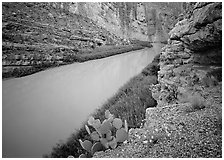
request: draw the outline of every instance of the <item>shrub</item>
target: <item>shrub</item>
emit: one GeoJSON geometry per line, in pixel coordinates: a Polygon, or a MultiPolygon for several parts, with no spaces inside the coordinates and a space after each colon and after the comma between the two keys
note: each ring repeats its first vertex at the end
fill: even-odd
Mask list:
{"type": "Polygon", "coordinates": [[[160,59],[160,54],[157,54],[154,58],[152,62],[152,63],[156,63],[155,64],[159,65],[160,59]]]}
{"type": "Polygon", "coordinates": [[[201,96],[195,95],[196,96],[192,96],[191,99],[191,103],[193,111],[201,110],[201,109],[205,108],[205,103],[201,96]]]}
{"type": "Polygon", "coordinates": [[[115,55],[124,53],[137,50],[143,49],[144,47],[140,45],[126,45],[124,46],[115,46],[106,48],[102,47],[102,49],[98,48],[94,50],[90,53],[85,53],[85,52],[79,55],[78,55],[76,60],[79,62],[82,62],[90,60],[103,58],[115,55]]]}
{"type": "Polygon", "coordinates": [[[216,68],[218,69],[214,69],[207,74],[211,76],[212,76],[216,79],[218,80],[216,81],[220,81],[218,82],[222,81],[222,68],[216,68]]]}
{"type": "Polygon", "coordinates": [[[151,64],[147,66],[143,69],[142,74],[146,76],[153,76],[153,75],[157,76],[159,69],[159,68],[158,64],[154,63],[151,63],[151,64]]]}
{"type": "Polygon", "coordinates": [[[152,44],[148,41],[135,40],[131,40],[132,45],[133,44],[140,45],[144,47],[148,47],[151,48],[152,46],[152,44]]]}
{"type": "Polygon", "coordinates": [[[79,157],[80,154],[85,153],[85,151],[80,145],[79,139],[89,139],[90,141],[90,138],[87,132],[83,126],[80,130],[76,130],[75,133],[74,133],[68,138],[66,142],[61,142],[56,144],[52,149],[51,153],[50,154],[46,154],[42,157],[48,158],[46,157],[57,158],[64,158],[69,156],[70,155],[74,156],[75,157],[79,157]]]}
{"type": "Polygon", "coordinates": [[[207,87],[216,86],[218,83],[218,81],[214,76],[206,74],[207,75],[203,78],[202,79],[201,81],[203,85],[207,87]]]}

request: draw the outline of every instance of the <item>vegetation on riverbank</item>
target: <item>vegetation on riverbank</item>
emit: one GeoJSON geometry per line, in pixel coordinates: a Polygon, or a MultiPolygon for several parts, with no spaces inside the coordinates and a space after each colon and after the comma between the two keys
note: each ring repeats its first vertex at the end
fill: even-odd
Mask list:
{"type": "MultiPolygon", "coordinates": [[[[143,69],[142,73],[141,73],[133,78],[126,84],[111,98],[100,108],[95,111],[92,115],[96,118],[98,118],[102,121],[104,117],[105,110],[109,110],[114,116],[122,119],[123,120],[127,120],[129,127],[134,128],[141,127],[144,121],[145,117],[146,108],[150,107],[154,107],[158,104],[152,97],[151,92],[149,88],[151,84],[157,84],[157,75],[159,58],[160,57],[156,56],[153,61],[153,62],[143,69]]],[[[46,157],[67,157],[70,155],[77,157],[81,154],[86,152],[81,146],[78,139],[86,140],[90,140],[89,136],[83,125],[77,132],[73,134],[68,138],[66,142],[59,143],[55,146],[50,154],[43,156],[46,157]]]]}
{"type": "Polygon", "coordinates": [[[66,56],[63,60],[65,62],[71,62],[69,63],[76,62],[83,62],[91,60],[99,59],[111,56],[128,52],[142,49],[145,47],[141,45],[125,45],[123,46],[105,46],[99,47],[92,51],[83,51],[81,54],[71,55],[66,56]]]}
{"type": "Polygon", "coordinates": [[[60,63],[57,62],[59,61],[49,61],[45,59],[44,60],[38,59],[35,60],[38,61],[42,61],[42,63],[38,64],[24,66],[22,65],[15,66],[17,65],[10,66],[10,65],[6,67],[6,65],[3,69],[2,77],[5,78],[17,77],[21,77],[36,73],[37,72],[45,70],[49,68],[56,67],[69,64],[76,62],[83,62],[91,60],[99,59],[104,58],[111,56],[128,52],[143,49],[143,48],[151,46],[151,44],[150,43],[146,44],[142,44],[124,45],[116,46],[108,45],[100,47],[95,48],[97,49],[91,50],[84,50],[82,51],[78,54],[70,54],[64,55],[60,60],[59,58],[60,63]],[[14,67],[14,70],[9,68],[14,67]],[[5,69],[8,67],[9,69],[10,70],[5,69]]]}

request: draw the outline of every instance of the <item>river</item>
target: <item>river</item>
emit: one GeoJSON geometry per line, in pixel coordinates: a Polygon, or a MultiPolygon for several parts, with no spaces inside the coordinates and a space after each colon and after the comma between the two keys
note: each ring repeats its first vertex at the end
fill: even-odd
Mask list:
{"type": "Polygon", "coordinates": [[[114,56],[82,63],[77,63],[47,70],[31,75],[25,77],[6,80],[2,82],[2,129],[3,157],[42,157],[43,154],[50,153],[51,149],[60,140],[66,140],[87,118],[96,108],[101,106],[106,100],[115,94],[118,89],[132,77],[136,75],[153,60],[155,53],[154,48],[148,48],[142,50],[134,51],[114,56]]]}

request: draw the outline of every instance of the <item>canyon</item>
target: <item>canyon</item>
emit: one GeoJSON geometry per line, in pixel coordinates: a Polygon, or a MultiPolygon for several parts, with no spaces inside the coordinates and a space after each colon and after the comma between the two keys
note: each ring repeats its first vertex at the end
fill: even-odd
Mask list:
{"type": "MultiPolygon", "coordinates": [[[[97,73],[109,69],[103,64],[84,71],[78,67],[98,62],[102,62],[120,57],[112,66],[110,73],[107,77],[114,75],[118,78],[123,76],[127,78],[113,90],[114,96],[110,98],[96,111],[91,114],[99,118],[106,109],[123,120],[127,119],[129,125],[129,138],[127,142],[120,144],[117,148],[95,153],[93,158],[160,158],[164,157],[183,158],[222,158],[222,2],[216,2],[93,2],[69,2],[19,3],[3,2],[2,7],[2,44],[3,90],[3,125],[7,130],[3,128],[3,146],[6,141],[4,137],[9,130],[6,121],[11,122],[6,113],[10,113],[10,106],[15,98],[6,95],[12,83],[17,82],[26,85],[24,79],[46,74],[49,80],[51,76],[50,72],[57,71],[57,74],[52,74],[52,84],[63,80],[67,83],[59,86],[64,86],[73,79],[83,77],[84,73],[93,72],[87,75],[95,75],[87,80],[99,81],[105,78],[97,78],[97,73]],[[77,77],[68,74],[76,71],[81,74],[77,77]],[[86,59],[87,62],[80,61],[80,57],[89,57],[93,59],[86,59]],[[126,65],[119,63],[123,57],[126,65]],[[120,69],[125,71],[118,76],[120,64],[120,69]],[[66,73],[67,80],[63,78],[62,73],[66,73]],[[64,68],[68,68],[66,72],[60,72],[64,68]],[[104,54],[104,56],[97,55],[97,53],[104,54]],[[126,53],[133,50],[132,54],[126,53]],[[148,56],[152,56],[149,61],[148,56]],[[111,50],[115,51],[111,54],[111,50]]],[[[79,144],[78,139],[89,139],[88,134],[82,125],[80,130],[68,137],[66,141],[61,142],[54,146],[51,153],[46,150],[45,157],[66,157],[70,156],[77,157],[82,153],[86,152],[79,144]]],[[[11,96],[25,90],[18,85],[11,88],[11,96]]],[[[74,88],[65,87],[68,92],[72,92],[68,97],[76,96],[80,89],[75,93],[74,88]]],[[[15,141],[10,141],[11,137],[7,148],[8,152],[15,141]]],[[[20,102],[31,95],[22,94],[23,98],[17,100],[20,102]]],[[[39,91],[34,97],[43,96],[37,88],[34,92],[39,91]]],[[[84,95],[89,92],[96,95],[97,91],[87,90],[84,95]]],[[[115,83],[109,84],[109,80],[101,83],[109,86],[115,83]]],[[[52,101],[42,101],[52,107],[52,101]]],[[[14,112],[10,118],[16,121],[16,117],[14,112]]],[[[107,87],[103,87],[102,93],[107,93],[107,87]]],[[[14,132],[20,124],[10,130],[14,132]]],[[[32,109],[32,102],[29,101],[29,105],[32,109]]],[[[29,157],[34,156],[31,150],[29,157]]],[[[57,90],[57,86],[50,89],[57,90]]],[[[39,84],[38,77],[35,81],[39,84]]],[[[17,123],[11,123],[11,127],[17,123]]],[[[14,147],[15,152],[19,151],[14,147]]],[[[28,90],[33,88],[28,86],[28,90]]],[[[22,111],[18,111],[22,116],[22,111]]],[[[42,102],[34,102],[38,104],[42,102]]]]}

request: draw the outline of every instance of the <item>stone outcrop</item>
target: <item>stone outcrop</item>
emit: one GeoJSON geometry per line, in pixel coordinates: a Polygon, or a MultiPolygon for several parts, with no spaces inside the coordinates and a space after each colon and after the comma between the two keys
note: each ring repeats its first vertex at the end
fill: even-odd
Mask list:
{"type": "Polygon", "coordinates": [[[222,30],[222,4],[220,3],[206,3],[202,5],[203,4],[199,3],[195,5],[195,10],[194,8],[193,14],[190,19],[185,19],[178,23],[174,29],[170,32],[170,39],[173,40],[180,40],[184,42],[188,47],[190,49],[196,51],[203,51],[208,49],[209,48],[213,47],[220,46],[222,40],[220,34],[221,36],[222,30]]]}
{"type": "Polygon", "coordinates": [[[170,39],[172,40],[176,40],[180,41],[184,43],[185,47],[193,51],[197,54],[203,55],[203,59],[201,55],[199,60],[196,55],[194,59],[200,63],[202,63],[209,62],[214,64],[215,62],[214,63],[214,58],[216,58],[217,63],[221,64],[221,54],[222,36],[222,4],[220,3],[197,3],[194,9],[190,18],[189,19],[185,19],[179,22],[176,26],[170,33],[170,39]],[[212,63],[210,59],[213,59],[212,63]],[[215,49],[216,55],[214,52],[215,49]],[[209,52],[213,52],[214,53],[209,53],[209,52]]]}
{"type": "Polygon", "coordinates": [[[146,2],[142,3],[132,2],[101,2],[95,3],[87,2],[89,3],[83,2],[75,2],[71,3],[54,3],[55,7],[63,8],[67,8],[68,11],[74,14],[78,14],[93,20],[96,23],[109,31],[114,34],[120,37],[128,39],[135,39],[145,41],[151,40],[150,41],[154,40],[154,36],[159,35],[161,41],[167,41],[168,36],[168,32],[172,29],[177,20],[178,15],[183,11],[183,3],[174,3],[146,2]]]}
{"type": "Polygon", "coordinates": [[[220,68],[221,64],[222,50],[221,51],[222,43],[222,3],[197,3],[194,8],[192,14],[189,19],[185,19],[177,23],[175,28],[169,32],[170,37],[169,42],[162,50],[160,54],[160,70],[158,73],[158,78],[159,84],[153,86],[153,96],[157,101],[160,106],[176,103],[181,103],[185,101],[195,94],[198,94],[203,97],[201,94],[204,86],[212,85],[216,85],[219,81],[215,75],[209,74],[215,71],[214,69],[220,68]]]}

